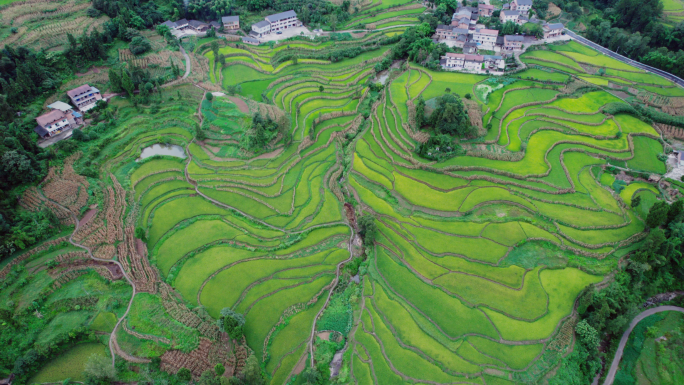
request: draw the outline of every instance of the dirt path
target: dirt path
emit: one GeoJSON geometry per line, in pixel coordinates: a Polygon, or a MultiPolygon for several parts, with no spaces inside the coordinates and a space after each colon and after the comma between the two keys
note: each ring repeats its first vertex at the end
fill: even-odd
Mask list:
{"type": "MultiPolygon", "coordinates": [[[[72,216],[76,225],[74,230],[69,239],[69,243],[86,251],[91,259],[97,261],[116,264],[119,268],[121,272],[131,286],[133,291],[125,312],[117,322],[113,330],[110,335],[109,346],[112,357],[112,365],[115,366],[115,359],[117,354],[126,360],[131,362],[144,363],[150,362],[151,360],[132,356],[124,352],[120,349],[116,340],[116,333],[119,327],[130,311],[136,292],[136,288],[135,284],[128,275],[121,264],[117,261],[98,258],[93,256],[91,249],[74,241],[73,238],[81,226],[81,224],[77,216],[72,213],[72,216]]],[[[68,212],[69,210],[57,202],[52,200],[50,200],[52,202],[68,212]]],[[[48,197],[43,196],[48,201],[48,197]]]]}
{"type": "Polygon", "coordinates": [[[667,311],[675,311],[684,313],[684,308],[673,306],[660,306],[646,310],[634,318],[630,324],[629,328],[624,333],[620,341],[617,351],[603,385],[612,385],[626,345],[630,334],[636,325],[645,318],[656,313],[667,311]]]}
{"type": "Polygon", "coordinates": [[[184,55],[185,59],[186,69],[185,73],[182,78],[182,79],[186,79],[189,75],[191,71],[191,61],[189,56],[181,45],[179,45],[180,50],[183,55],[184,55]]]}

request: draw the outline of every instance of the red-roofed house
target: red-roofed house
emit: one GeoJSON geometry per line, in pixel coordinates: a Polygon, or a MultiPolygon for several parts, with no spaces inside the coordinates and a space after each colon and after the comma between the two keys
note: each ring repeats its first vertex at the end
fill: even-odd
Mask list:
{"type": "Polygon", "coordinates": [[[66,92],[69,97],[71,98],[72,104],[76,106],[78,110],[84,112],[94,107],[96,102],[102,99],[100,92],[97,88],[89,86],[90,85],[86,84],[66,92]]]}
{"type": "Polygon", "coordinates": [[[480,3],[479,5],[478,3],[478,10],[479,16],[490,17],[491,17],[494,10],[494,6],[492,5],[484,4],[480,3]]]}

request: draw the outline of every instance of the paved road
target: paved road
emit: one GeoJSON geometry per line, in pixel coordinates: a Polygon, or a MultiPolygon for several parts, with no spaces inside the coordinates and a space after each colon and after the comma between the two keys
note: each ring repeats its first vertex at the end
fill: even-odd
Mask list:
{"type": "Polygon", "coordinates": [[[682,79],[665,71],[640,63],[616,53],[589,40],[565,28],[565,33],[577,41],[601,52],[615,59],[660,76],[681,86],[684,87],[684,79],[682,79]]]}
{"type": "Polygon", "coordinates": [[[185,58],[186,70],[184,75],[182,78],[182,79],[186,79],[189,75],[191,71],[191,63],[189,55],[186,52],[182,46],[183,45],[179,45],[180,50],[182,54],[183,54],[185,58]]]}
{"type": "Polygon", "coordinates": [[[660,306],[646,310],[641,313],[632,320],[628,329],[624,333],[620,341],[619,346],[603,385],[612,385],[623,353],[630,334],[634,328],[640,321],[649,316],[660,312],[669,311],[676,311],[684,313],[684,308],[673,306],[660,306]]]}

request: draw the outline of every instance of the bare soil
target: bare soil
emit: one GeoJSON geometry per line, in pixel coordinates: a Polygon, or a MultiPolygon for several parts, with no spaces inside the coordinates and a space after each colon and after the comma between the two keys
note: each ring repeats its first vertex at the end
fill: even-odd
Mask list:
{"type": "Polygon", "coordinates": [[[227,98],[237,106],[241,112],[245,113],[249,113],[249,109],[247,105],[243,100],[236,97],[231,96],[227,96],[227,98]]]}
{"type": "Polygon", "coordinates": [[[81,227],[84,225],[97,214],[97,209],[93,209],[95,208],[91,209],[90,209],[79,222],[79,227],[81,227]]]}

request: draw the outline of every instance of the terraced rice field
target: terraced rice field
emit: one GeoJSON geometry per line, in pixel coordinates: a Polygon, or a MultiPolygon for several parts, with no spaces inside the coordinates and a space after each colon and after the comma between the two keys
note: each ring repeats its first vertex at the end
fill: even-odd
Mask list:
{"type": "MultiPolygon", "coordinates": [[[[606,185],[609,173],[597,180],[591,169],[610,162],[662,174],[656,130],[629,116],[602,114],[601,107],[621,100],[602,90],[576,94],[565,74],[536,69],[519,74],[524,79],[495,90],[476,104],[484,116],[481,125],[493,124],[483,141],[462,144],[468,153],[442,162],[427,161],[414,153],[424,136],[414,128],[412,102],[422,95],[427,101],[442,94],[446,87],[459,94],[472,93],[485,76],[431,72],[415,66],[395,75],[379,94],[364,85],[388,47],[366,52],[359,57],[329,64],[301,61],[295,65],[270,61],[279,48],[225,49],[233,55],[216,79],[226,85],[242,84],[244,93],[268,104],[247,100],[248,112],[240,109],[243,100],[216,97],[210,103],[196,86],[182,86],[183,99],[165,105],[159,113],[138,112],[124,101],[118,102],[123,123],[118,139],[105,148],[106,165],[128,190],[139,212],[136,225],[145,230],[150,259],[160,272],[161,287],[173,288],[188,304],[216,319],[224,307],[246,314],[245,338],[275,385],[288,382],[300,357],[307,355],[310,332],[335,280],[337,267],[361,251],[352,245],[357,229],[348,220],[344,204],[358,216],[372,213],[379,229],[375,245],[367,250],[361,293],[354,307],[357,320],[346,338],[350,354],[344,364],[357,381],[368,383],[483,383],[533,382],[552,370],[571,341],[574,302],[579,293],[616,267],[616,252],[643,237],[643,213],[628,208],[633,194],[659,193],[645,182],[636,182],[619,195],[606,185]],[[256,112],[288,121],[292,144],[279,135],[259,157],[242,151],[237,144],[256,112]],[[187,159],[162,157],[136,162],[140,149],[154,143],[162,135],[187,149],[187,159]],[[534,247],[576,253],[575,259],[549,262],[519,256],[534,247]],[[209,121],[205,141],[192,139],[199,122],[209,121]]],[[[606,63],[604,59],[573,46],[537,57],[582,72],[578,60],[606,63]]],[[[135,316],[132,320],[153,335],[164,330],[135,316]]],[[[632,68],[612,68],[618,71],[645,76],[632,68]]],[[[193,334],[182,328],[189,342],[193,334]]],[[[305,45],[310,50],[327,48],[305,45]]]]}

